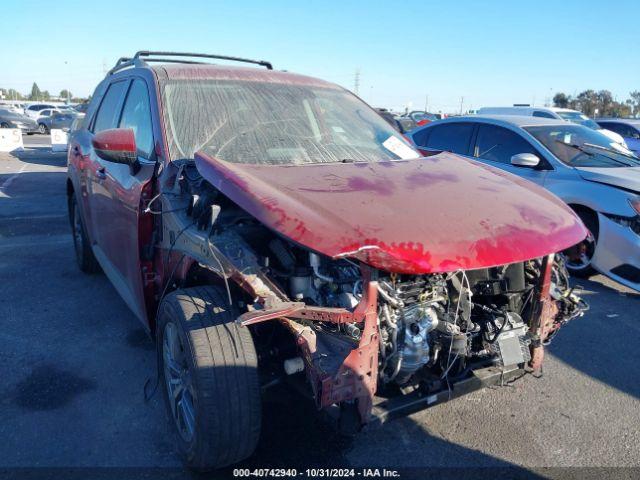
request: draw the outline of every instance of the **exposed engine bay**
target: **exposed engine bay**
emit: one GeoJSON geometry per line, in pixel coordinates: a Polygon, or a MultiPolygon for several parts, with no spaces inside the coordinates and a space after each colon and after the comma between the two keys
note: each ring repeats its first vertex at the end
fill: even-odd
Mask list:
{"type": "Polygon", "coordinates": [[[237,321],[251,329],[258,338],[267,323],[279,322],[292,337],[295,348],[280,359],[286,376],[305,375],[319,408],[334,406],[357,411],[363,424],[368,421],[374,392],[414,393],[421,397],[455,390],[457,383],[467,381],[479,370],[495,372],[498,378],[508,372],[522,374],[540,369],[543,348],[564,324],[580,316],[588,308],[570,286],[561,254],[483,269],[418,275],[387,272],[350,258],[330,258],[309,250],[267,228],[205,181],[191,165],[180,168],[173,190],[162,195],[162,217],[163,226],[162,243],[166,251],[189,256],[193,262],[192,267],[212,271],[226,282],[230,300],[241,303],[244,312],[237,321]],[[230,282],[240,287],[242,298],[237,298],[238,290],[229,287],[230,282]]]}

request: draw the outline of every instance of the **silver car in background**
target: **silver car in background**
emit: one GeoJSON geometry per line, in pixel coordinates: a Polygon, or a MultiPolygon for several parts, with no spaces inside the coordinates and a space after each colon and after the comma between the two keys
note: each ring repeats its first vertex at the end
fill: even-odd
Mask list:
{"type": "Polygon", "coordinates": [[[640,290],[640,159],[630,151],[596,130],[560,120],[531,117],[488,115],[445,119],[415,130],[407,134],[427,156],[434,151],[450,151],[507,171],[543,186],[561,198],[575,210],[591,233],[587,240],[566,252],[567,266],[573,274],[587,276],[596,270],[633,289],[640,290]]]}
{"type": "Polygon", "coordinates": [[[7,109],[0,108],[0,128],[18,128],[24,133],[30,134],[38,132],[38,125],[36,121],[22,114],[11,111],[7,109]]]}

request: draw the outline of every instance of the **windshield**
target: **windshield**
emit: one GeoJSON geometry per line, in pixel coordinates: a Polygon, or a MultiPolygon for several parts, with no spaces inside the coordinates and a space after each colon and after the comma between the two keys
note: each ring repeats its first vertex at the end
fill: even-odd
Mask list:
{"type": "Polygon", "coordinates": [[[162,87],[165,122],[168,134],[170,155],[173,160],[193,158],[195,152],[202,150],[207,155],[232,163],[295,165],[301,164],[350,161],[379,161],[412,158],[421,156],[385,120],[355,96],[341,89],[303,86],[292,84],[221,80],[165,82],[162,87]]]}
{"type": "Polygon", "coordinates": [[[563,111],[557,111],[556,113],[563,119],[576,124],[583,125],[589,128],[598,130],[602,128],[594,121],[585,115],[579,112],[563,111]]]}
{"type": "Polygon", "coordinates": [[[524,128],[553,153],[560,161],[575,167],[611,167],[640,166],[640,160],[629,151],[599,132],[579,125],[561,125],[532,126],[524,128]]]}

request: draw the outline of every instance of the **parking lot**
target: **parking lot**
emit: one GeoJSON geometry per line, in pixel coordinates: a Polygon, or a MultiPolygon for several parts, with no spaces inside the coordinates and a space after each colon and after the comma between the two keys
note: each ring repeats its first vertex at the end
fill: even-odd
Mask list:
{"type": "MultiPolygon", "coordinates": [[[[66,211],[66,154],[51,153],[42,136],[25,137],[25,152],[0,155],[0,281],[3,297],[0,307],[0,358],[3,379],[0,389],[0,468],[29,467],[180,467],[160,396],[145,404],[142,387],[155,370],[155,347],[104,275],[85,276],[76,267],[66,211]]],[[[339,437],[316,415],[313,406],[293,393],[280,391],[264,404],[262,439],[254,456],[245,464],[256,467],[335,466],[438,467],[518,467],[535,470],[544,467],[640,467],[640,348],[639,295],[599,276],[589,281],[579,280],[591,309],[584,317],[568,325],[548,348],[543,378],[529,376],[510,386],[480,391],[460,399],[365,432],[350,441],[339,437]]]]}

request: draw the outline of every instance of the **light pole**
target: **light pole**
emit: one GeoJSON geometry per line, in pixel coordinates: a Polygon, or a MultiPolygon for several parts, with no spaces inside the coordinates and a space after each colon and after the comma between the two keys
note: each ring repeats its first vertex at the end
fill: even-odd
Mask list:
{"type": "MultiPolygon", "coordinates": [[[[67,101],[67,105],[71,104],[70,103],[70,91],[67,85],[66,91],[67,101]]],[[[66,69],[67,71],[67,75],[69,72],[68,61],[66,61],[64,62],[67,67],[66,69]]],[[[68,83],[67,81],[66,83],[68,83]]]]}

